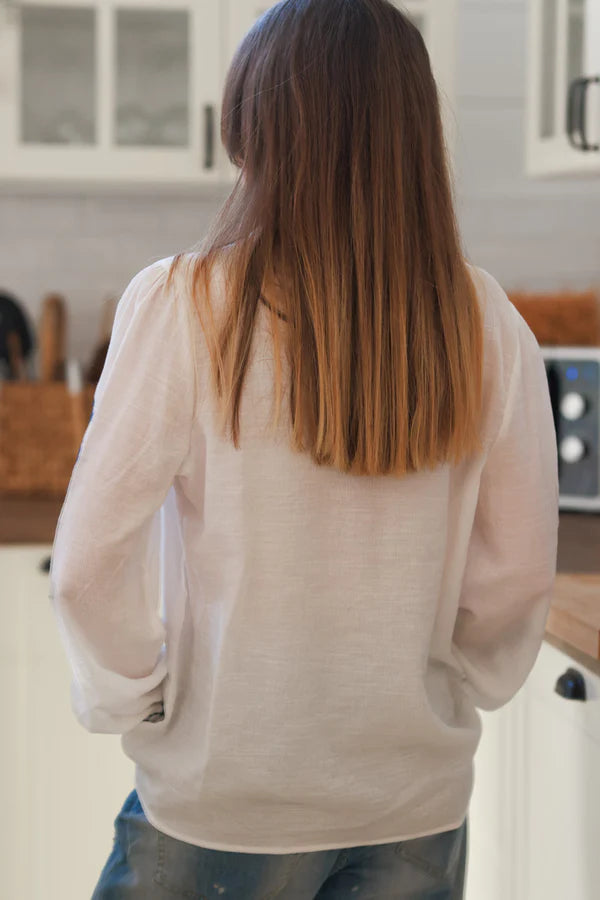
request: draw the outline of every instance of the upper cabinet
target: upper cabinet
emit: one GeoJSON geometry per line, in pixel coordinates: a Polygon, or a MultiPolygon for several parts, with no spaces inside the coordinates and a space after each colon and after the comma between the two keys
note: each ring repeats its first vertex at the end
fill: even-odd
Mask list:
{"type": "MultiPolygon", "coordinates": [[[[243,35],[271,4],[255,0],[15,0],[7,5],[0,4],[0,180],[8,181],[182,184],[207,184],[233,180],[237,172],[227,159],[219,139],[221,94],[228,65],[243,35]]],[[[396,4],[410,15],[425,36],[441,91],[446,122],[453,94],[456,0],[409,0],[396,4]]]]}
{"type": "Polygon", "coordinates": [[[600,171],[600,0],[529,0],[528,75],[526,130],[526,152],[527,172],[531,175],[573,174],[600,171]]]}
{"type": "Polygon", "coordinates": [[[0,177],[14,179],[67,179],[171,182],[218,178],[215,161],[216,121],[219,98],[219,51],[214,36],[219,30],[218,4],[186,0],[123,0],[123,4],[112,0],[21,0],[4,11],[0,31],[0,177]]]}

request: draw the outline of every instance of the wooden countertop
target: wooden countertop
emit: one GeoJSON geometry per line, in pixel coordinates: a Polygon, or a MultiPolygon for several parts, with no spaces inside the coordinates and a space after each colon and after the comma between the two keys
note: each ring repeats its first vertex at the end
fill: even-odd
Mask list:
{"type": "Polygon", "coordinates": [[[65,498],[23,497],[0,495],[0,544],[49,544],[53,543],[58,517],[65,498]]]}
{"type": "Polygon", "coordinates": [[[563,640],[584,653],[593,660],[600,662],[600,574],[578,574],[558,573],[555,585],[554,597],[547,624],[547,631],[555,637],[563,640]]]}
{"type": "MultiPolygon", "coordinates": [[[[547,636],[556,646],[560,646],[584,664],[600,671],[600,514],[565,512],[560,515],[557,575],[554,598],[547,625],[547,636]]],[[[0,496],[0,544],[52,544],[59,513],[63,503],[63,498],[17,498],[0,496]]]]}

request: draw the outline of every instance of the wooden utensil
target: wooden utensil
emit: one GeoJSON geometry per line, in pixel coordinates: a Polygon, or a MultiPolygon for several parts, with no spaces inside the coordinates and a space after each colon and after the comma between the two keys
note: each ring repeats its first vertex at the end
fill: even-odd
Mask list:
{"type": "Polygon", "coordinates": [[[40,380],[46,382],[66,379],[65,361],[67,324],[66,304],[63,295],[52,293],[47,295],[43,301],[39,327],[40,373],[40,380]]]}
{"type": "Polygon", "coordinates": [[[6,339],[10,368],[16,380],[26,380],[26,373],[25,362],[23,356],[21,339],[19,335],[15,330],[7,333],[6,339]]]}
{"type": "Polygon", "coordinates": [[[117,299],[111,296],[105,299],[101,319],[100,335],[98,344],[94,350],[90,363],[87,368],[85,375],[85,379],[88,383],[97,384],[100,378],[104,365],[110,341],[117,303],[117,299]]]}

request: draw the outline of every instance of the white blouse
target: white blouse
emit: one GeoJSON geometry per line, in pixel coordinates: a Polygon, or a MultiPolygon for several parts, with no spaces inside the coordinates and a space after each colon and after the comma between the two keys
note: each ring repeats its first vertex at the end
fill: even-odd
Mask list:
{"type": "MultiPolygon", "coordinates": [[[[181,281],[166,289],[167,258],[145,268],[133,278],[118,304],[111,341],[89,422],[58,521],[50,571],[50,596],[71,669],[74,714],[88,731],[121,733],[124,751],[136,764],[136,787],[146,815],[155,827],[178,839],[209,848],[258,853],[292,853],[405,840],[458,827],[467,814],[473,783],[473,758],[482,732],[478,709],[493,710],[508,702],[524,683],[541,647],[555,579],[558,525],[558,475],[556,441],[543,358],[534,335],[493,277],[473,266],[485,318],[484,455],[402,478],[349,476],[320,466],[288,448],[285,417],[277,433],[265,437],[273,399],[269,313],[262,303],[241,410],[241,450],[218,437],[203,332],[181,281]]],[[[223,279],[216,277],[212,290],[217,302],[225,302],[223,279]]]]}

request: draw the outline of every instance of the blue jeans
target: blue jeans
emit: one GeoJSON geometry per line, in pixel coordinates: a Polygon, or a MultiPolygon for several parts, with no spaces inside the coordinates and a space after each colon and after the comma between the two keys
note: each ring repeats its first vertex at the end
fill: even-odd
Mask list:
{"type": "Polygon", "coordinates": [[[256,854],[207,849],[172,838],[152,827],[144,813],[135,790],[129,794],[115,822],[114,845],[91,900],[259,900],[383,900],[463,900],[467,847],[467,820],[456,830],[396,843],[289,854],[256,854]]]}

